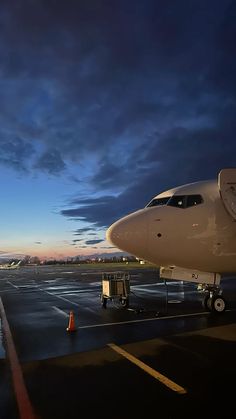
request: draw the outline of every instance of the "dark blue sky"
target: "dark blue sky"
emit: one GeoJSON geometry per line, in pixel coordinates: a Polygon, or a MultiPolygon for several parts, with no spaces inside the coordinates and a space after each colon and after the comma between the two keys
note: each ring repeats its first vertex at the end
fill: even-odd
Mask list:
{"type": "Polygon", "coordinates": [[[0,165],[4,201],[1,206],[2,234],[1,254],[13,252],[57,256],[109,251],[108,244],[103,240],[106,227],[121,216],[145,205],[152,197],[165,189],[201,179],[216,178],[219,170],[224,167],[236,166],[236,2],[229,0],[141,0],[74,0],[66,1],[12,0],[1,2],[0,11],[0,142],[1,146],[0,165]]]}

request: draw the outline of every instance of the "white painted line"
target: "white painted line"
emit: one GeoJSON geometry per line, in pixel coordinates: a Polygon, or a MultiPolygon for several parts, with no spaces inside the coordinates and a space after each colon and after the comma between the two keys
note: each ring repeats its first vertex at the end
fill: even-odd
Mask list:
{"type": "MultiPolygon", "coordinates": [[[[157,282],[153,283],[143,284],[137,285],[139,284],[135,285],[131,285],[131,289],[132,288],[136,289],[149,287],[156,286],[166,286],[166,284],[163,282],[157,282]]],[[[171,281],[167,282],[167,285],[179,285],[179,286],[183,287],[183,284],[179,281],[171,281]]],[[[188,283],[187,285],[189,285],[188,283]]]]}
{"type": "Polygon", "coordinates": [[[69,314],[55,306],[52,306],[52,308],[60,314],[66,317],[69,317],[69,314]]]}
{"type": "Polygon", "coordinates": [[[181,303],[184,301],[178,300],[168,300],[168,303],[171,304],[176,304],[181,303]]]}
{"type": "Polygon", "coordinates": [[[45,283],[51,283],[56,281],[56,279],[51,279],[53,280],[44,280],[45,283]]]}
{"type": "Polygon", "coordinates": [[[78,304],[67,299],[60,296],[58,296],[54,294],[44,290],[40,288],[39,288],[40,290],[54,297],[62,300],[68,303],[76,306],[79,307],[79,305],[78,304]]]}
{"type": "Polygon", "coordinates": [[[57,294],[56,292],[55,295],[70,295],[74,294],[89,293],[97,292],[100,290],[96,289],[91,289],[92,288],[88,289],[76,290],[65,291],[61,291],[57,294]]]}
{"type": "Polygon", "coordinates": [[[149,284],[133,285],[130,287],[136,289],[150,287],[161,285],[163,284],[160,283],[149,283],[149,284]]]}
{"type": "Polygon", "coordinates": [[[186,394],[187,392],[185,389],[162,374],[152,368],[120,347],[116,345],[113,343],[107,345],[109,346],[109,347],[119,354],[124,357],[137,366],[153,377],[172,390],[180,394],[186,394]]]}
{"type": "Polygon", "coordinates": [[[9,281],[5,281],[13,287],[17,289],[19,289],[19,287],[15,285],[11,282],[8,280],[9,281]]]}
{"type": "Polygon", "coordinates": [[[153,294],[157,295],[159,294],[163,294],[163,290],[153,289],[144,288],[140,289],[136,288],[134,293],[131,287],[131,293],[133,292],[134,295],[139,296],[136,292],[137,291],[141,293],[143,294],[141,295],[148,294],[153,294]]]}
{"type": "Polygon", "coordinates": [[[158,321],[162,320],[175,319],[187,317],[191,317],[204,315],[208,314],[209,316],[210,312],[201,312],[199,313],[195,313],[172,316],[158,317],[157,317],[142,319],[126,321],[120,322],[106,323],[91,325],[80,326],[79,328],[81,329],[90,328],[100,327],[109,326],[119,325],[128,324],[145,322],[152,321],[158,321]]]}
{"type": "Polygon", "coordinates": [[[150,318],[146,319],[136,320],[127,321],[119,322],[105,323],[92,325],[82,326],[79,327],[80,329],[91,328],[107,326],[120,325],[126,324],[137,323],[141,322],[157,320],[156,316],[155,318],[150,318]]]}
{"type": "Polygon", "coordinates": [[[101,276],[102,278],[102,273],[98,271],[99,272],[95,271],[96,272],[92,271],[85,271],[87,272],[82,272],[79,274],[83,276],[86,275],[94,275],[101,276]]]}

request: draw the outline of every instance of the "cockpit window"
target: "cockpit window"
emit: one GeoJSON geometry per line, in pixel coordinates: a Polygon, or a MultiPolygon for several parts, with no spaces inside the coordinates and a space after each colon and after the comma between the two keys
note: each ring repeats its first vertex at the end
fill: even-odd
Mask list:
{"type": "Polygon", "coordinates": [[[176,195],[172,196],[168,203],[169,207],[170,206],[181,208],[185,208],[185,196],[183,195],[179,196],[176,195]]]}
{"type": "Polygon", "coordinates": [[[167,205],[170,206],[181,208],[186,208],[197,205],[201,204],[203,201],[203,199],[201,195],[183,195],[177,196],[179,195],[175,195],[169,200],[167,205]]]}
{"type": "Polygon", "coordinates": [[[175,207],[180,208],[186,208],[198,205],[202,203],[203,199],[201,195],[174,195],[171,197],[155,198],[150,201],[150,203],[148,203],[146,207],[153,207],[166,205],[175,207]]]}
{"type": "Polygon", "coordinates": [[[197,205],[202,203],[203,201],[203,199],[201,195],[189,195],[187,196],[186,207],[189,207],[197,205]]]}
{"type": "Polygon", "coordinates": [[[150,207],[159,206],[166,205],[170,198],[171,197],[165,197],[161,198],[155,198],[145,207],[150,207]]]}

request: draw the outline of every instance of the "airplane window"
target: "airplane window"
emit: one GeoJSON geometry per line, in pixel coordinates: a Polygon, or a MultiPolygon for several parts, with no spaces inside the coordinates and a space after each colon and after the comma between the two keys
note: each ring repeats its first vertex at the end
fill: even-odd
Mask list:
{"type": "Polygon", "coordinates": [[[146,207],[150,207],[159,206],[166,205],[170,198],[171,197],[164,197],[162,198],[156,198],[151,201],[146,207]]]}
{"type": "Polygon", "coordinates": [[[186,208],[197,205],[201,204],[203,201],[203,199],[201,195],[193,195],[179,196],[175,195],[169,200],[167,205],[170,206],[181,208],[186,208]]]}
{"type": "Polygon", "coordinates": [[[185,198],[187,198],[186,207],[189,207],[197,205],[202,203],[203,201],[203,199],[201,195],[189,195],[185,198]]]}
{"type": "Polygon", "coordinates": [[[169,201],[167,205],[170,206],[181,208],[184,208],[185,206],[185,196],[180,196],[174,195],[169,201]]]}

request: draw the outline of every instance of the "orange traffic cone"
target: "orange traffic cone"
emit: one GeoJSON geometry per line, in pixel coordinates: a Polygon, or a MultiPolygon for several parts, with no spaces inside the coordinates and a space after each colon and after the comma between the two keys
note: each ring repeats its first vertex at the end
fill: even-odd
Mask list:
{"type": "Polygon", "coordinates": [[[69,322],[68,326],[66,330],[69,332],[73,332],[76,331],[75,323],[74,319],[74,315],[73,311],[70,311],[69,322]]]}

